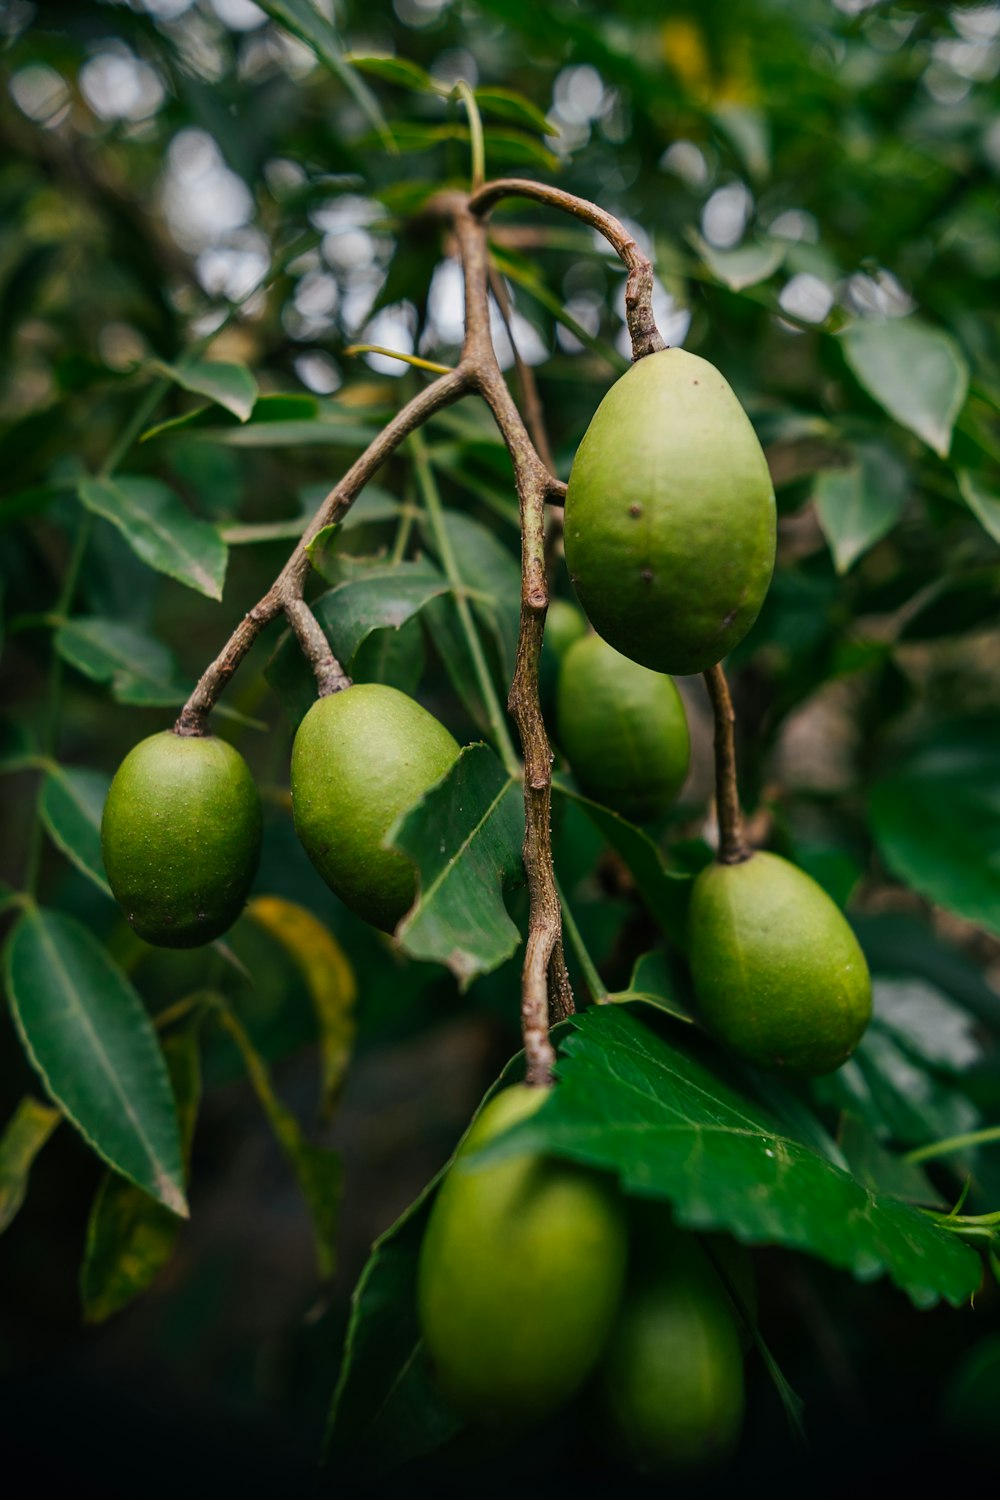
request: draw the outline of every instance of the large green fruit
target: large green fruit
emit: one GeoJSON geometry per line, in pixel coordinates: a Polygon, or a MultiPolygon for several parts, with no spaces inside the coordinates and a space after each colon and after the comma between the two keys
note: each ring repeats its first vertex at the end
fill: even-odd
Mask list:
{"type": "Polygon", "coordinates": [[[690,753],[689,733],[683,703],[672,679],[627,659],[595,634],[576,641],[565,654],[560,675],[557,703],[558,740],[582,789],[589,797],[634,822],[648,822],[662,815],[673,803],[687,776],[690,753]]]}
{"type": "Polygon", "coordinates": [[[583,1169],[526,1154],[477,1168],[466,1164],[468,1154],[541,1106],[547,1091],[519,1086],[500,1093],[482,1111],[438,1193],[424,1237],[419,1268],[418,1305],[421,1326],[437,1380],[452,1404],[474,1421],[497,1426],[520,1426],[545,1417],[569,1400],[595,1366],[609,1334],[623,1288],[627,1244],[624,1205],[612,1183],[583,1169]]]}
{"type": "Polygon", "coordinates": [[[751,424],[724,377],[709,362],[679,349],[668,349],[641,358],[607,392],[581,442],[571,471],[565,509],[565,555],[576,593],[596,629],[614,648],[655,671],[693,674],[716,664],[744,637],[760,610],[772,574],[775,546],[775,501],[767,464],[751,424]]]}
{"type": "Polygon", "coordinates": [[[295,737],[291,765],[291,787],[294,824],[300,841],[322,877],[343,902],[365,920],[386,931],[392,931],[415,898],[415,873],[411,862],[401,853],[382,846],[391,824],[449,770],[461,751],[455,739],[427,710],[405,694],[387,685],[363,683],[316,701],[304,718],[295,737]]]}
{"type": "Polygon", "coordinates": [[[740,864],[709,866],[698,875],[693,888],[688,916],[689,962],[702,1017],[720,1041],[747,1060],[767,1069],[813,1076],[834,1070],[852,1054],[871,1017],[871,980],[862,949],[838,907],[815,881],[784,859],[769,853],[756,853],[740,864]]]}
{"type": "Polygon", "coordinates": [[[110,886],[130,925],[146,942],[176,948],[194,947],[217,938],[231,926],[243,908],[257,868],[261,837],[261,807],[256,787],[243,757],[226,741],[210,736],[181,736],[167,730],[141,741],[126,757],[113,780],[104,809],[101,833],[103,858],[110,886]]]}
{"type": "Polygon", "coordinates": [[[740,1437],[744,1407],[743,1357],[729,1302],[714,1270],[692,1236],[677,1234],[663,1240],[662,1253],[654,1260],[648,1255],[628,1289],[602,1371],[602,1389],[612,1435],[640,1471],[659,1475],[703,1469],[730,1457],[740,1437]]]}

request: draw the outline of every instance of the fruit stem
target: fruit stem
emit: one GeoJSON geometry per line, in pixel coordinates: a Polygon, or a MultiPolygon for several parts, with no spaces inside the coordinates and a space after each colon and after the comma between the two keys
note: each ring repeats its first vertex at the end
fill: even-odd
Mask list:
{"type": "Polygon", "coordinates": [[[718,861],[723,864],[738,864],[750,858],[752,852],[745,841],[737,778],[734,729],[735,716],[727,681],[721,664],[717,664],[703,674],[713,709],[715,729],[714,737],[717,817],[719,834],[718,861]]]}
{"type": "Polygon", "coordinates": [[[291,596],[283,604],[284,612],[304,654],[312,667],[317,682],[318,696],[322,698],[351,687],[352,681],[333,654],[329,643],[318,621],[302,597],[291,596]]]}
{"type": "Polygon", "coordinates": [[[606,238],[629,271],[626,286],[626,319],[632,345],[632,358],[636,360],[667,347],[657,328],[652,310],[653,280],[652,263],[623,224],[611,214],[588,201],[544,183],[524,179],[508,178],[494,181],[474,192],[468,204],[473,216],[484,218],[503,197],[519,196],[543,203],[584,221],[606,238]]]}

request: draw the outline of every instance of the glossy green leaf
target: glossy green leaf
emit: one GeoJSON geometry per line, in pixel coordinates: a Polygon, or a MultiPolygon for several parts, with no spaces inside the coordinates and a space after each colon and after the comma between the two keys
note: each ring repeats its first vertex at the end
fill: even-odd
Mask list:
{"type": "Polygon", "coordinates": [[[891,871],[927,898],[996,933],[1000,933],[1000,735],[1000,720],[964,720],[943,728],[907,754],[896,756],[883,779],[872,788],[869,804],[871,825],[881,856],[891,871]]]}
{"type": "Polygon", "coordinates": [[[173,492],[159,480],[134,476],[117,476],[112,479],[88,479],[80,482],[78,492],[82,503],[90,510],[115,525],[140,559],[153,569],[176,579],[210,598],[221,599],[228,552],[215,526],[191,514],[173,492]]]}
{"type": "Polygon", "coordinates": [[[818,520],[831,549],[838,573],[845,573],[878,540],[891,530],[902,514],[907,498],[907,471],[888,449],[868,444],[858,451],[855,462],[848,467],[819,473],[813,488],[813,498],[818,520]]]}
{"type": "MultiPolygon", "coordinates": [[[[106,1172],[95,1197],[88,1222],[83,1264],[80,1275],[80,1297],[86,1321],[100,1323],[144,1292],[173,1254],[181,1223],[178,1217],[121,1177],[106,1172]]],[[[201,1072],[199,1046],[200,1015],[195,1015],[188,1023],[171,1031],[161,1044],[177,1107],[185,1170],[189,1163],[201,1092],[201,1072]]]]}
{"type": "Polygon", "coordinates": [[[5,954],[7,985],[14,1022],[29,1057],[54,1101],[107,1164],[177,1214],[186,1215],[178,1121],[166,1068],[152,1024],[135,990],[96,938],[79,922],[62,914],[32,907],[21,917],[8,939],[5,954]]]}
{"type": "Polygon", "coordinates": [[[241,364],[192,359],[185,359],[174,365],[157,363],[157,369],[186,390],[204,396],[232,413],[241,422],[246,422],[253,412],[258,396],[257,382],[250,370],[241,364]]]}
{"type": "Polygon", "coordinates": [[[0,1137],[0,1233],[4,1233],[19,1211],[26,1195],[31,1168],[37,1156],[63,1117],[61,1111],[46,1105],[29,1095],[23,1097],[0,1137]]]}
{"type": "MultiPolygon", "coordinates": [[[[445,512],[444,520],[453,550],[459,578],[471,599],[478,618],[496,638],[500,649],[505,677],[509,678],[513,671],[519,630],[520,596],[520,565],[514,554],[484,525],[463,513],[450,509],[445,512]]],[[[430,528],[422,527],[422,533],[429,550],[438,555],[430,528]]]]}
{"type": "MultiPolygon", "coordinates": [[[[240,419],[219,412],[214,406],[202,406],[156,424],[144,431],[140,440],[145,443],[158,437],[188,432],[191,437],[206,437],[211,441],[225,441],[220,433],[240,430],[240,419]]],[[[274,425],[282,423],[307,423],[319,419],[320,405],[317,397],[300,392],[260,395],[255,403],[248,425],[274,425]]]]}
{"type": "Polygon", "coordinates": [[[938,1208],[947,1206],[921,1168],[885,1148],[863,1120],[855,1114],[846,1111],[841,1118],[839,1142],[853,1176],[871,1191],[917,1205],[938,1208]]]}
{"type": "Polygon", "coordinates": [[[779,239],[748,244],[734,250],[720,250],[710,245],[697,234],[692,234],[690,238],[700,258],[714,278],[733,291],[740,291],[766,281],[784,262],[787,247],[779,239]]]}
{"type": "Polygon", "coordinates": [[[253,1089],[275,1137],[288,1159],[310,1213],[318,1271],[324,1279],[333,1273],[336,1260],[336,1239],[342,1190],[342,1166],[339,1154],[331,1149],[314,1145],[307,1140],[296,1117],[279,1098],[274,1088],[269,1069],[231,1008],[219,998],[217,1004],[218,1019],[237,1047],[253,1089]]]}
{"type": "Polygon", "coordinates": [[[994,541],[1000,543],[1000,494],[986,487],[979,476],[967,470],[961,470],[957,476],[961,495],[969,509],[994,541]]]}
{"type": "Polygon", "coordinates": [[[390,828],[387,843],[410,856],[418,870],[418,896],[415,904],[396,932],[403,949],[413,957],[447,964],[464,988],[476,977],[493,971],[514,952],[521,938],[504,905],[503,892],[522,879],[523,808],[519,787],[490,748],[481,744],[466,747],[448,774],[390,828]]]}
{"type": "Polygon", "coordinates": [[[450,591],[450,585],[438,569],[428,561],[405,562],[351,569],[352,576],[318,599],[313,607],[318,619],[343,660],[350,661],[373,630],[389,628],[398,629],[421,610],[432,599],[450,591]]]}
{"type": "Polygon", "coordinates": [[[966,397],[969,375],[964,355],[949,334],[912,316],[883,322],[864,321],[851,324],[842,334],[845,357],[856,378],[872,398],[896,420],[943,457],[948,456],[954,425],[966,397]]]}
{"type": "Polygon", "coordinates": [[[111,894],[104,870],[101,848],[100,831],[103,809],[111,779],[102,772],[58,766],[47,773],[42,786],[39,808],[41,818],[50,836],[63,853],[106,894],[111,894]]]}
{"type": "Polygon", "coordinates": [[[640,956],[635,962],[628,986],[625,990],[612,993],[609,997],[612,1002],[621,1003],[638,1001],[664,1011],[679,1020],[692,1023],[694,1018],[682,999],[677,995],[677,987],[672,978],[666,956],[662,951],[654,951],[640,956]]]}
{"type": "Polygon", "coordinates": [[[260,8],[274,21],[285,27],[290,33],[312,50],[322,64],[348,89],[367,118],[374,127],[384,146],[392,147],[392,134],[376,98],[346,59],[339,35],[333,24],[317,7],[313,0],[259,0],[260,8]]]}
{"type": "Polygon", "coordinates": [[[678,1224],[695,1230],[724,1230],[746,1243],[773,1243],[819,1257],[867,1282],[887,1273],[917,1306],[930,1307],[943,1298],[957,1307],[970,1299],[982,1279],[979,1256],[916,1210],[892,1197],[878,1194],[779,1126],[768,1112],[718,1079],[693,1051],[658,1035],[622,1006],[597,1006],[574,1018],[559,1061],[559,1084],[541,1111],[478,1153],[483,1162],[526,1150],[542,1150],[618,1174],[627,1193],[670,1200],[678,1224]]]}
{"type": "Polygon", "coordinates": [[[580,808],[627,865],[635,880],[638,892],[663,931],[682,952],[686,949],[686,922],[692,875],[667,870],[657,847],[646,833],[617,814],[582,796],[560,777],[553,780],[553,793],[570,801],[580,808]]]}
{"type": "Polygon", "coordinates": [[[555,121],[549,120],[539,108],[522,94],[510,89],[495,87],[477,87],[473,93],[483,115],[507,119],[543,135],[558,136],[560,127],[555,121]]]}
{"type": "Polygon", "coordinates": [[[398,86],[429,94],[441,94],[441,88],[421,66],[407,58],[390,55],[352,53],[345,54],[344,61],[361,72],[398,86]]]}

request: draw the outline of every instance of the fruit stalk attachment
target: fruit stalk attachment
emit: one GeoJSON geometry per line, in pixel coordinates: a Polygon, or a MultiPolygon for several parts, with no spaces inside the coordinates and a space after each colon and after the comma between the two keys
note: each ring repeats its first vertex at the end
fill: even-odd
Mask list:
{"type": "Polygon", "coordinates": [[[728,685],[722,665],[717,664],[703,674],[713,709],[717,820],[719,833],[718,862],[724,864],[739,864],[749,859],[751,851],[745,840],[739,797],[735,749],[735,716],[728,685]]]}

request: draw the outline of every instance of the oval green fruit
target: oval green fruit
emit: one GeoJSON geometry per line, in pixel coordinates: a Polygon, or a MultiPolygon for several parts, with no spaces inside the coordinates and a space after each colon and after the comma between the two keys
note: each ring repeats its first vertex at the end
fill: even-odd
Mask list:
{"type": "Polygon", "coordinates": [[[602,1371],[602,1390],[612,1435],[640,1471],[651,1474],[689,1473],[715,1465],[730,1457],[739,1440],[744,1410],[744,1379],[741,1347],[726,1295],[707,1258],[691,1237],[679,1234],[665,1241],[656,1265],[642,1267],[627,1292],[602,1371]]]}
{"type": "Polygon", "coordinates": [[[113,780],[103,812],[101,835],[104,865],[114,895],[134,931],[148,943],[184,949],[212,941],[226,931],[241,913],[258,865],[261,837],[261,806],[256,787],[243,757],[227,742],[212,736],[182,736],[168,730],[141,741],[126,757],[113,780]]]}
{"type": "Polygon", "coordinates": [[[661,817],[674,802],[686,778],[690,759],[690,740],[684,706],[674,681],[623,656],[597,635],[589,635],[571,645],[562,663],[557,698],[558,739],[582,790],[589,797],[637,824],[661,817]]]}
{"type": "Polygon", "coordinates": [[[365,920],[386,931],[392,931],[415,898],[415,873],[412,863],[400,852],[382,847],[391,824],[449,770],[461,751],[455,739],[426,709],[405,694],[381,683],[361,684],[317,700],[303,719],[295,737],[291,765],[291,793],[295,828],[302,845],[324,880],[345,904],[365,920]]]}
{"type": "Polygon", "coordinates": [[[587,634],[588,628],[586,618],[575,605],[561,598],[555,598],[550,601],[547,611],[544,634],[544,645],[550,647],[558,659],[563,658],[574,643],[587,634]]]}
{"type": "Polygon", "coordinates": [[[527,1153],[480,1167],[466,1164],[467,1155],[542,1105],[548,1091],[518,1086],[497,1095],[481,1112],[438,1192],[423,1239],[418,1278],[418,1315],[437,1381],[450,1402],[471,1420],[494,1426],[521,1426],[546,1417],[570,1399],[596,1365],[609,1334],[623,1288],[627,1246],[624,1205],[611,1181],[574,1166],[527,1153]]]}
{"type": "Polygon", "coordinates": [[[688,915],[689,962],[697,1000],[706,1023],[719,1040],[743,1058],[766,1069],[804,1075],[829,1073],[851,1056],[871,1017],[871,979],[861,947],[838,907],[813,879],[778,855],[757,852],[740,864],[708,866],[695,880],[688,915]]]}
{"type": "Polygon", "coordinates": [[[595,629],[617,650],[655,671],[680,674],[702,672],[723,658],[746,634],[762,606],[774,564],[776,516],[773,488],[763,452],[743,408],[718,369],[702,358],[673,347],[641,358],[608,390],[581,442],[571,472],[565,506],[565,556],[576,592],[595,629]]]}

